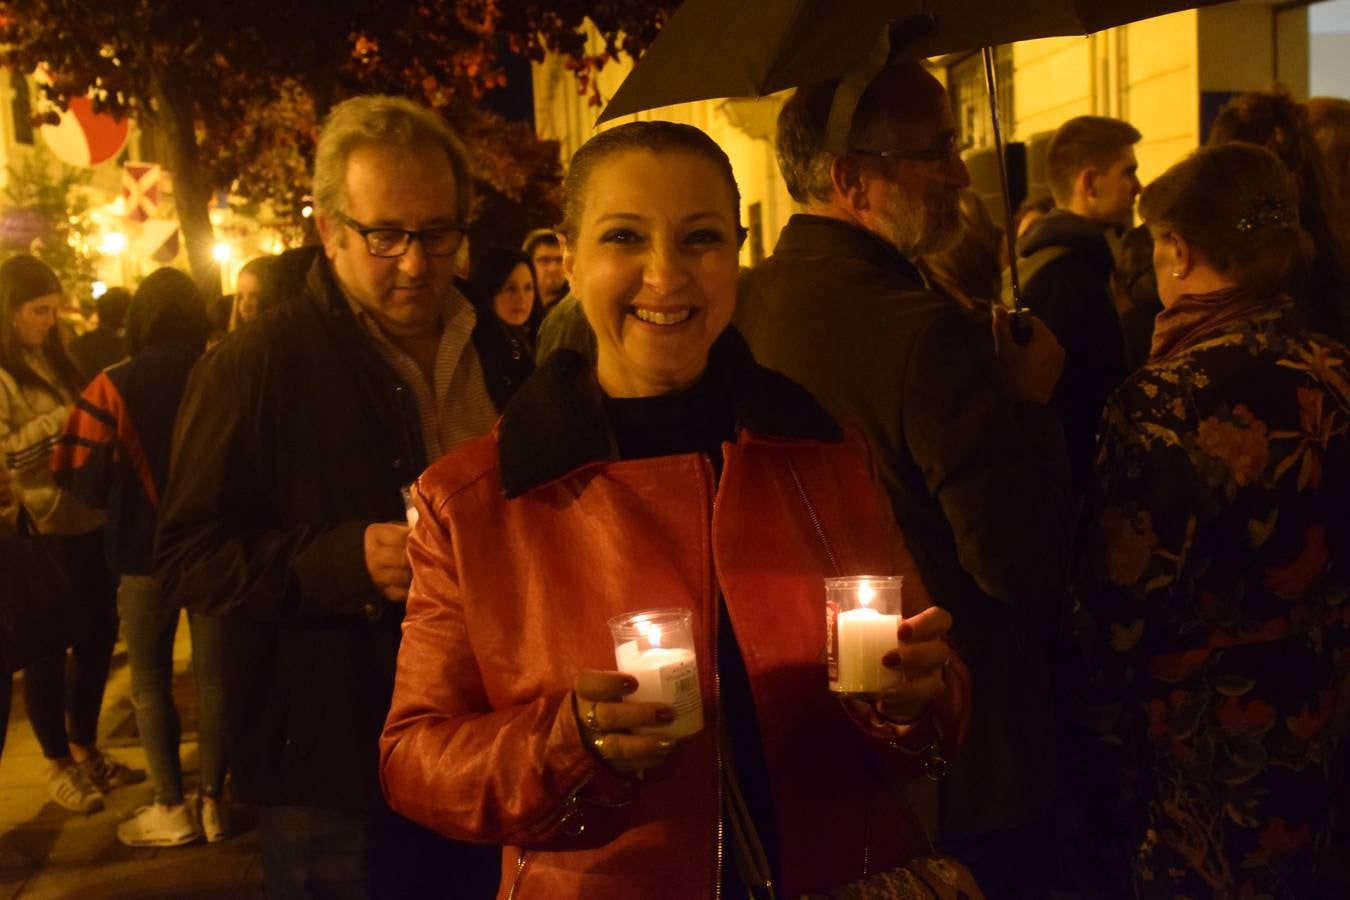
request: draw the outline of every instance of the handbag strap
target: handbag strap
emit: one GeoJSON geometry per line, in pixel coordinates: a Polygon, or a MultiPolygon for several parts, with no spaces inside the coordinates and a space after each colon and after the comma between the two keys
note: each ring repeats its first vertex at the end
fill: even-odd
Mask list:
{"type": "Polygon", "coordinates": [[[15,535],[19,536],[35,536],[40,533],[34,520],[21,499],[17,502],[18,510],[15,535]]]}

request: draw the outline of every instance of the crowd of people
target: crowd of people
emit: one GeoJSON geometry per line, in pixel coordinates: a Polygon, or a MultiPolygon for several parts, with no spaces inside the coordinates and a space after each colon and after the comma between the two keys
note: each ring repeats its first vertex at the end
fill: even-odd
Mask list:
{"type": "Polygon", "coordinates": [[[147,778],[97,748],[97,718],[120,619],[153,798],[115,829],[129,846],[173,846],[229,836],[232,801],[254,806],[268,897],[901,897],[931,878],[990,897],[1338,897],[1350,884],[1345,868],[1350,660],[1350,102],[1248,93],[1224,108],[1203,146],[1142,187],[1129,123],[1090,115],[1066,121],[1049,143],[1049,197],[1029,198],[1006,236],[971,191],[945,89],[921,64],[888,66],[859,97],[843,151],[827,142],[837,82],[800,87],[778,117],[777,159],[797,211],[766,261],[742,271],[740,196],[727,154],[698,128],[653,120],[617,126],[587,140],[567,166],[561,223],[470,256],[471,174],[465,147],[439,116],[398,97],[358,96],[333,108],[317,142],[313,193],[319,244],[245,266],[232,305],[212,311],[189,276],[170,268],[98,301],[99,328],[67,345],[56,318],[63,290],[51,268],[24,254],[0,263],[0,537],[53,536],[84,610],[66,649],[23,669],[25,700],[59,806],[91,814],[109,790],[147,778]],[[833,694],[829,672],[841,636],[826,620],[825,578],[903,575],[903,616],[877,655],[889,685],[868,694],[833,694]],[[691,626],[675,702],[617,664],[608,623],[653,608],[681,610],[691,626]],[[179,760],[172,649],[183,609],[191,631],[202,773],[190,793],[179,760]],[[1008,310],[1029,307],[1030,336],[1015,340],[1008,310]],[[703,727],[671,733],[696,699],[703,727]]]}

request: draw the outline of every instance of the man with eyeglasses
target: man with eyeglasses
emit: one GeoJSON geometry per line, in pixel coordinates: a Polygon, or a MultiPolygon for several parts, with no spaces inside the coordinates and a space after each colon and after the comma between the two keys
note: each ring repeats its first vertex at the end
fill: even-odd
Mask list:
{"type": "Polygon", "coordinates": [[[503,360],[493,358],[470,304],[453,286],[465,253],[471,184],[465,149],[438,116],[406,100],[368,95],[335,106],[322,128],[315,161],[315,214],[323,246],[299,294],[225,339],[194,369],[179,416],[169,482],[160,512],[155,571],[167,597],[200,612],[226,617],[230,638],[225,698],[234,789],[257,804],[266,893],[276,897],[398,898],[431,896],[491,897],[497,880],[497,852],[456,845],[393,814],[384,802],[378,780],[377,742],[388,710],[410,571],[406,549],[409,519],[400,490],[443,452],[491,428],[504,397],[503,360]]]}
{"type": "Polygon", "coordinates": [[[926,287],[914,260],[951,245],[959,229],[959,192],[971,182],[956,147],[956,129],[943,86],[918,63],[889,66],[858,94],[836,81],[802,88],[784,105],[778,121],[777,154],[789,191],[802,208],[784,227],[772,256],[742,278],[735,321],[760,362],[804,384],[838,420],[860,427],[869,440],[922,584],[904,585],[912,600],[927,594],[953,614],[955,641],[970,661],[976,699],[970,740],[938,790],[936,816],[943,845],[967,862],[990,897],[1028,896],[1043,886],[1044,824],[1049,815],[1053,725],[1050,712],[1049,642],[1067,567],[1071,529],[1063,432],[1046,405],[1059,374],[1063,354],[1044,325],[1033,321],[1033,337],[1025,346],[1014,342],[1001,309],[993,329],[926,287]],[[850,96],[858,99],[850,120],[830,112],[850,96]]]}

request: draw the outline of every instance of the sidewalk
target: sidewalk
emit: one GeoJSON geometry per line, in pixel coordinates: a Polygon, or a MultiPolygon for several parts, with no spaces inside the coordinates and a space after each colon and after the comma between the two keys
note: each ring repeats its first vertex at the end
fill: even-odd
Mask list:
{"type": "MultiPolygon", "coordinates": [[[[24,712],[21,684],[16,685],[7,741],[0,763],[0,900],[126,900],[148,898],[209,898],[252,900],[261,897],[261,867],[251,820],[236,808],[233,837],[217,844],[158,849],[141,849],[122,846],[115,837],[116,824],[153,798],[149,782],[116,790],[107,795],[107,809],[87,816],[69,812],[48,801],[45,763],[24,712]]],[[[134,768],[145,768],[145,755],[138,743],[129,693],[129,676],[122,644],[116,649],[100,722],[100,746],[134,768]]],[[[189,670],[190,646],[185,618],[176,637],[174,691],[183,724],[182,756],[187,790],[195,790],[197,778],[195,699],[189,670]]]]}

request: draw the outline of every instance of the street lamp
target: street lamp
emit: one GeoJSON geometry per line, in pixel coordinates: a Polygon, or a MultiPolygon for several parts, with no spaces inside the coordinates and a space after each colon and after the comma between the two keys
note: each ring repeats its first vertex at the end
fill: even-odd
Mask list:
{"type": "Polygon", "coordinates": [[[104,236],[101,246],[101,252],[108,255],[118,255],[124,253],[127,247],[127,238],[122,232],[108,232],[104,236]]]}

